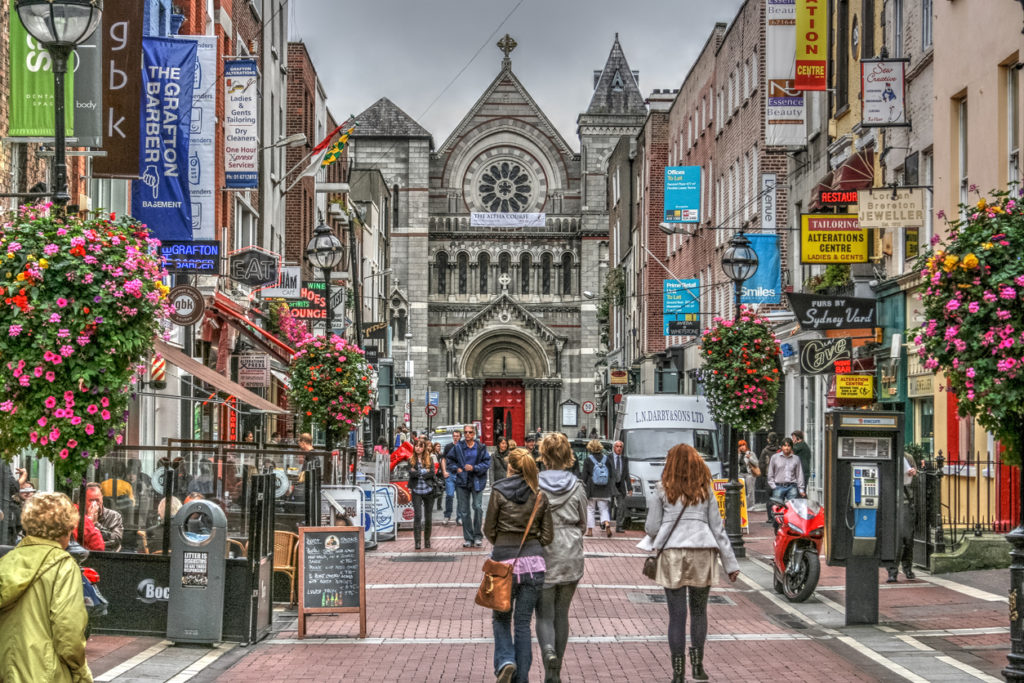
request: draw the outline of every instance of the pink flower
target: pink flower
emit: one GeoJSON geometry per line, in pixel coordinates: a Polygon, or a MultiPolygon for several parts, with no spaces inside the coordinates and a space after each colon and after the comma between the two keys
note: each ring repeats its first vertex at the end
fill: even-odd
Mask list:
{"type": "Polygon", "coordinates": [[[974,378],[976,374],[976,372],[974,368],[973,367],[969,367],[966,371],[966,376],[970,378],[974,378]]]}
{"type": "Polygon", "coordinates": [[[86,409],[86,410],[90,415],[95,414],[96,414],[99,409],[95,404],[90,404],[86,409]]]}
{"type": "Polygon", "coordinates": [[[86,423],[84,427],[84,431],[85,431],[87,435],[91,435],[94,433],[95,429],[94,425],[91,423],[86,423]]]}
{"type": "Polygon", "coordinates": [[[955,311],[960,308],[960,303],[957,299],[953,299],[948,301],[945,308],[949,311],[955,311]]]}
{"type": "Polygon", "coordinates": [[[52,313],[49,319],[49,322],[55,324],[60,322],[61,318],[60,314],[56,313],[52,313]]]}
{"type": "Polygon", "coordinates": [[[100,401],[100,405],[103,407],[107,407],[109,406],[109,402],[108,398],[104,396],[105,397],[101,397],[100,401]]]}
{"type": "Polygon", "coordinates": [[[60,436],[60,431],[54,427],[50,432],[48,436],[49,436],[50,441],[56,441],[60,436]]]}
{"type": "Polygon", "coordinates": [[[58,307],[63,308],[67,306],[68,304],[68,300],[64,298],[61,297],[56,300],[56,305],[57,303],[58,307]]]}
{"type": "Polygon", "coordinates": [[[41,377],[43,375],[43,371],[42,367],[38,366],[33,369],[33,375],[37,378],[41,377]]]}
{"type": "Polygon", "coordinates": [[[21,333],[22,329],[23,329],[21,325],[13,324],[9,326],[8,332],[9,336],[13,337],[17,337],[21,333]]]}
{"type": "Polygon", "coordinates": [[[105,409],[101,411],[100,415],[103,420],[109,420],[111,416],[109,412],[109,411],[105,409]]]}
{"type": "Polygon", "coordinates": [[[82,418],[80,416],[74,415],[73,415],[70,420],[71,424],[76,426],[80,424],[82,422],[82,418]]]}
{"type": "Polygon", "coordinates": [[[39,432],[33,431],[32,431],[29,436],[31,444],[32,443],[37,443],[39,438],[38,433],[39,432]]]}
{"type": "Polygon", "coordinates": [[[56,405],[56,399],[54,396],[50,396],[45,399],[44,404],[46,408],[51,409],[56,405]]]}
{"type": "Polygon", "coordinates": [[[61,450],[59,454],[62,459],[67,459],[69,452],[67,448],[65,448],[61,450]]]}
{"type": "Polygon", "coordinates": [[[70,448],[75,448],[78,444],[77,440],[73,439],[69,439],[66,445],[70,448]]]}
{"type": "Polygon", "coordinates": [[[55,381],[55,373],[52,371],[47,371],[45,374],[45,379],[49,382],[53,383],[51,382],[55,381]]]}
{"type": "Polygon", "coordinates": [[[37,420],[37,424],[41,427],[45,427],[47,423],[47,419],[44,415],[37,420]]]}
{"type": "Polygon", "coordinates": [[[968,306],[968,311],[971,313],[977,313],[980,307],[979,303],[975,301],[971,301],[968,306]]]}

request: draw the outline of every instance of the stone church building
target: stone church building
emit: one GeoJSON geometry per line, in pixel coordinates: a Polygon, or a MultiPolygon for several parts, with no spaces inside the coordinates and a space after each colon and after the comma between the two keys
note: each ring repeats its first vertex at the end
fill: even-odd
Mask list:
{"type": "MultiPolygon", "coordinates": [[[[446,140],[435,148],[433,136],[390,100],[382,98],[357,117],[359,124],[348,147],[352,169],[378,168],[392,188],[396,213],[391,236],[391,265],[396,283],[390,299],[395,332],[392,347],[397,376],[401,374],[407,352],[414,363],[411,413],[413,430],[426,428],[425,392],[439,392],[439,411],[432,425],[481,421],[482,440],[489,445],[502,433],[522,444],[527,429],[558,430],[574,435],[579,427],[603,429],[596,413],[584,414],[583,403],[595,400],[599,346],[597,309],[607,269],[608,216],[605,173],[607,157],[622,135],[636,135],[646,118],[646,105],[616,36],[604,68],[594,74],[594,96],[578,118],[578,152],[564,139],[513,72],[510,54],[516,43],[507,35],[497,44],[504,54],[498,74],[446,140]]],[[[396,404],[401,407],[407,392],[398,390],[396,404]]]]}

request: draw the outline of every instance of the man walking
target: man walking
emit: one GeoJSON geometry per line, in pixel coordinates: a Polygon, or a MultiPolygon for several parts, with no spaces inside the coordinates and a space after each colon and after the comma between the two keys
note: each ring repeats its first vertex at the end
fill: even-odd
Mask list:
{"type": "Polygon", "coordinates": [[[449,473],[455,472],[458,513],[462,520],[464,539],[463,547],[481,547],[483,538],[482,528],[483,518],[482,500],[488,477],[487,473],[490,463],[490,456],[483,444],[476,441],[475,425],[464,425],[463,432],[464,440],[454,444],[447,457],[447,465],[449,473]],[[469,510],[472,501],[472,514],[469,510]]]}
{"type": "Polygon", "coordinates": [[[625,533],[628,517],[628,511],[626,507],[626,500],[630,487],[630,478],[628,464],[628,457],[623,454],[624,443],[620,440],[614,442],[612,449],[613,471],[613,480],[615,484],[613,496],[613,502],[615,509],[616,533],[625,533]]]}
{"type": "MultiPolygon", "coordinates": [[[[455,472],[448,465],[448,459],[451,452],[455,445],[461,441],[462,434],[460,430],[455,430],[452,434],[452,443],[445,445],[442,456],[446,463],[445,471],[444,475],[445,479],[445,492],[444,525],[450,524],[454,498],[455,500],[456,477],[455,472]]],[[[456,523],[460,524],[462,519],[457,510],[456,513],[456,523]]]]}
{"type": "Polygon", "coordinates": [[[782,444],[781,450],[772,457],[768,469],[768,484],[774,499],[789,500],[804,494],[805,480],[800,460],[793,454],[793,441],[787,437],[782,444]]]}
{"type": "Polygon", "coordinates": [[[897,555],[895,561],[886,564],[888,574],[887,583],[896,583],[900,564],[907,579],[915,579],[913,568],[913,544],[915,520],[914,509],[914,481],[918,473],[912,457],[904,453],[903,474],[903,485],[898,494],[899,506],[897,512],[897,555]]]}
{"type": "Polygon", "coordinates": [[[810,448],[806,442],[804,432],[800,429],[792,431],[793,452],[800,460],[806,482],[809,484],[812,477],[812,471],[811,467],[812,456],[810,448]]]}

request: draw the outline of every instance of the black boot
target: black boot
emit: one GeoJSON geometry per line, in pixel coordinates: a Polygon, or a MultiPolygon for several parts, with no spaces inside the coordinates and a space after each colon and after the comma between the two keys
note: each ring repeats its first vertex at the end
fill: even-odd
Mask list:
{"type": "Polygon", "coordinates": [[[543,654],[544,670],[545,672],[544,683],[561,683],[560,676],[560,671],[561,663],[554,650],[550,648],[545,648],[543,654]]]}
{"type": "Polygon", "coordinates": [[[414,528],[414,533],[415,549],[417,550],[421,549],[421,530],[418,528],[414,528]]]}
{"type": "Polygon", "coordinates": [[[689,652],[691,666],[692,676],[695,681],[707,681],[709,678],[703,667],[703,660],[704,648],[690,647],[689,652]]]}
{"type": "Polygon", "coordinates": [[[673,676],[672,683],[685,683],[686,660],[686,656],[672,656],[672,662],[673,676]]]}
{"type": "Polygon", "coordinates": [[[431,531],[430,527],[426,527],[424,531],[424,546],[427,550],[431,548],[430,535],[431,537],[431,531]]]}

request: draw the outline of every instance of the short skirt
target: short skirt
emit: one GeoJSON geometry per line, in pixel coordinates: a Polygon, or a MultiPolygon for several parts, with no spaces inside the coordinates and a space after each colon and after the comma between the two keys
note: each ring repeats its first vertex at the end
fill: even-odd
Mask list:
{"type": "Polygon", "coordinates": [[[717,583],[718,552],[717,548],[667,548],[662,553],[658,561],[656,583],[667,589],[677,589],[683,586],[704,587],[711,586],[717,583]]]}

